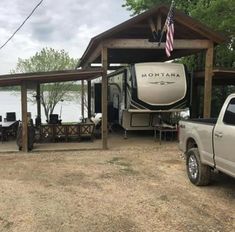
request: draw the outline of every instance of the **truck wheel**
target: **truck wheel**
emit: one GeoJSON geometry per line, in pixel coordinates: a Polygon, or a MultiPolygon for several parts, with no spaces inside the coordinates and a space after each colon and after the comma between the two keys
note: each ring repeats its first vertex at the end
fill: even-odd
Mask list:
{"type": "Polygon", "coordinates": [[[199,153],[198,148],[191,148],[189,151],[188,149],[186,163],[187,173],[190,180],[194,185],[200,186],[207,185],[210,183],[211,171],[210,167],[201,163],[200,157],[199,153]]]}

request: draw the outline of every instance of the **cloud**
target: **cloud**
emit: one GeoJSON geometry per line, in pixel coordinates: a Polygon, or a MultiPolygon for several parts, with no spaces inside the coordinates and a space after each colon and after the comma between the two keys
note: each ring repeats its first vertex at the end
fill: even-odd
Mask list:
{"type": "MultiPolygon", "coordinates": [[[[95,0],[65,0],[45,0],[29,20],[24,26],[9,43],[6,47],[0,50],[0,72],[1,74],[9,72],[10,69],[14,69],[16,65],[18,57],[23,58],[27,58],[33,55],[44,47],[52,47],[56,49],[65,49],[72,57],[79,58],[85,50],[91,38],[104,31],[124,21],[129,18],[129,13],[123,8],[121,6],[123,2],[122,0],[99,0],[98,2],[95,0]]],[[[1,0],[0,11],[0,44],[4,43],[7,39],[27,16],[39,1],[40,0],[1,0]]]]}

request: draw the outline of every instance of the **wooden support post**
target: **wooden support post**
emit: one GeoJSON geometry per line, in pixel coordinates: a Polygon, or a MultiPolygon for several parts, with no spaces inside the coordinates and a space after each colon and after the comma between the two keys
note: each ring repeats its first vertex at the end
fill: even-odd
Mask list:
{"type": "Polygon", "coordinates": [[[158,31],[152,18],[150,20],[149,18],[149,23],[151,30],[154,41],[158,41],[158,31]]]}
{"type": "Polygon", "coordinates": [[[149,19],[149,24],[152,32],[155,32],[153,31],[157,32],[157,30],[155,26],[154,21],[151,19],[149,19]]]}
{"type": "Polygon", "coordinates": [[[205,70],[205,74],[204,91],[204,107],[203,114],[204,118],[209,118],[211,114],[211,104],[212,86],[213,67],[213,51],[214,49],[213,42],[210,42],[210,44],[206,52],[205,70]]]}
{"type": "Polygon", "coordinates": [[[194,80],[192,92],[191,113],[191,118],[197,118],[199,115],[199,109],[200,97],[198,92],[199,88],[198,89],[198,85],[194,80]]]}
{"type": "Polygon", "coordinates": [[[91,118],[91,81],[88,80],[87,83],[87,102],[88,104],[87,103],[88,111],[88,118],[91,118]]]}
{"type": "Polygon", "coordinates": [[[37,86],[36,91],[36,95],[37,109],[37,123],[41,124],[41,96],[40,87],[40,83],[38,83],[37,86]]]}
{"type": "Polygon", "coordinates": [[[105,47],[103,47],[102,50],[102,65],[103,69],[102,84],[102,147],[104,150],[108,149],[107,141],[108,135],[108,123],[107,116],[108,118],[107,107],[107,103],[108,97],[107,99],[108,85],[107,71],[108,67],[108,49],[105,47]]]}
{"type": "Polygon", "coordinates": [[[82,112],[81,111],[82,117],[82,121],[84,121],[84,80],[82,80],[81,83],[81,110],[82,112]]]}
{"type": "Polygon", "coordinates": [[[24,152],[28,152],[28,127],[27,110],[27,86],[25,82],[21,84],[21,101],[22,119],[22,151],[24,152]]]}
{"type": "Polygon", "coordinates": [[[161,14],[158,14],[157,21],[157,32],[162,30],[161,25],[162,21],[161,18],[162,20],[161,14]]]}

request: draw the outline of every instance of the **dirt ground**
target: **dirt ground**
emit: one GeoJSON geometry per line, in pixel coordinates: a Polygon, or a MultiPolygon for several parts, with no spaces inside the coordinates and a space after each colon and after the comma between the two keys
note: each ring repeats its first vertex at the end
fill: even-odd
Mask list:
{"type": "Polygon", "coordinates": [[[115,146],[107,151],[90,151],[46,153],[33,153],[26,155],[21,153],[15,154],[0,154],[0,231],[31,232],[45,232],[49,231],[68,232],[97,232],[158,231],[201,231],[230,232],[235,231],[235,180],[227,176],[215,174],[211,185],[207,187],[195,187],[187,179],[185,169],[185,163],[179,151],[176,143],[167,142],[161,145],[153,142],[135,145],[130,141],[120,146],[115,146]]]}

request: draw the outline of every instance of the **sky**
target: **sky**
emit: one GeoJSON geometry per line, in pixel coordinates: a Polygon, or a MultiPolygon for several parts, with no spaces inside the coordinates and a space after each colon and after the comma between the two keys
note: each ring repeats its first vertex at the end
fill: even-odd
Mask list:
{"type": "MultiPolygon", "coordinates": [[[[0,50],[0,74],[6,74],[16,67],[18,58],[26,59],[32,56],[38,51],[45,47],[50,47],[59,50],[63,49],[68,52],[71,57],[80,58],[85,50],[91,38],[104,31],[130,18],[130,12],[121,6],[125,0],[44,0],[31,17],[21,29],[14,37],[4,48],[0,50]]],[[[25,19],[36,5],[41,1],[39,0],[0,0],[0,46],[6,41],[25,19]]]]}

